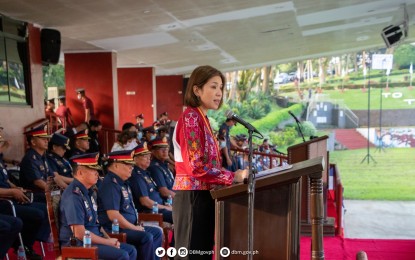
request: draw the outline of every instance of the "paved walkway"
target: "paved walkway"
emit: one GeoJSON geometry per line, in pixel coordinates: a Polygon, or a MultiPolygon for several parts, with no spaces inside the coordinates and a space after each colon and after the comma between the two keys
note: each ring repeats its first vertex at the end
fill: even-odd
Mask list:
{"type": "Polygon", "coordinates": [[[373,201],[351,200],[345,200],[344,204],[346,211],[344,215],[344,233],[346,238],[355,238],[398,239],[415,239],[415,201],[373,201]]]}

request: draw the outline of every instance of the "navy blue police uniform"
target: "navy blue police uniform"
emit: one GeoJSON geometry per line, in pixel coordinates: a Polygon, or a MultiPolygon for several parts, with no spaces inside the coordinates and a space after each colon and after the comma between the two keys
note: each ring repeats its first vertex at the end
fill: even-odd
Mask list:
{"type": "Polygon", "coordinates": [[[72,169],[70,163],[66,158],[62,157],[57,154],[53,152],[48,152],[47,155],[48,160],[50,168],[52,172],[56,172],[60,175],[71,178],[73,178],[72,169]]]}
{"type": "MultiPolygon", "coordinates": [[[[73,235],[70,226],[73,225],[84,225],[86,230],[88,230],[98,236],[104,236],[100,231],[100,226],[97,215],[97,205],[95,200],[92,195],[92,190],[87,188],[75,178],[73,182],[66,188],[61,197],[60,210],[60,229],[59,240],[61,244],[66,246],[70,245],[70,239],[73,235]]],[[[98,247],[98,254],[101,259],[135,259],[137,254],[136,250],[133,246],[123,243],[120,244],[120,249],[110,246],[99,244],[92,244],[98,247]]],[[[77,240],[77,245],[82,245],[82,241],[77,240]]]]}
{"type": "Polygon", "coordinates": [[[60,146],[64,148],[66,150],[70,150],[69,143],[69,138],[63,135],[56,133],[55,132],[49,142],[49,152],[47,152],[47,158],[52,172],[57,172],[59,175],[64,176],[69,178],[73,178],[72,172],[72,168],[69,161],[65,158],[53,152],[53,146],[60,146]]]}
{"type": "MultiPolygon", "coordinates": [[[[127,181],[123,181],[119,176],[109,170],[98,191],[98,208],[99,220],[105,230],[109,231],[111,230],[112,222],[108,217],[106,210],[114,210],[119,211],[122,216],[129,222],[136,225],[138,224],[138,215],[133,201],[130,187],[127,181]]],[[[120,226],[120,232],[123,232],[127,234],[127,243],[134,245],[137,249],[139,259],[154,259],[155,249],[161,246],[162,242],[162,231],[156,227],[146,227],[144,231],[139,231],[127,229],[122,229],[120,226]]]]}
{"type": "Polygon", "coordinates": [[[70,157],[81,155],[86,153],[85,152],[77,148],[72,148],[70,152],[70,157]]]}
{"type": "Polygon", "coordinates": [[[22,220],[19,219],[19,218],[7,215],[0,214],[0,259],[4,259],[5,255],[16,239],[23,226],[22,220]]]}
{"type": "MultiPolygon", "coordinates": [[[[50,233],[50,228],[47,213],[47,208],[45,203],[36,202],[24,204],[21,204],[11,198],[15,208],[16,216],[20,218],[23,222],[22,238],[25,245],[26,245],[30,251],[35,241],[35,240],[46,241],[48,240],[50,233]]],[[[10,189],[11,187],[8,181],[8,173],[6,169],[2,160],[0,160],[0,189],[10,189]]],[[[0,213],[5,214],[12,215],[12,211],[10,205],[6,202],[0,200],[0,213]]]]}
{"type": "Polygon", "coordinates": [[[21,161],[20,166],[20,172],[19,177],[20,183],[24,189],[28,189],[33,191],[34,195],[34,201],[39,202],[46,202],[44,191],[35,186],[34,181],[41,179],[46,182],[49,176],[53,177],[54,175],[50,168],[45,154],[41,155],[33,149],[29,148],[21,161]]]}
{"type": "MultiPolygon", "coordinates": [[[[153,210],[143,206],[140,202],[140,197],[148,197],[159,204],[163,204],[164,203],[163,199],[158,191],[157,184],[150,175],[148,171],[144,170],[137,166],[135,166],[129,181],[131,188],[134,202],[137,206],[139,212],[144,212],[148,213],[153,210]]],[[[159,213],[163,214],[163,220],[166,222],[173,223],[172,214],[172,210],[163,209],[159,209],[159,213]]]]}
{"type": "MultiPolygon", "coordinates": [[[[151,161],[148,171],[150,172],[151,176],[155,182],[157,184],[158,188],[165,187],[171,191],[174,183],[174,177],[168,166],[168,162],[166,161],[164,162],[155,158],[154,157],[151,161]]],[[[166,199],[168,198],[163,198],[166,199]]]]}

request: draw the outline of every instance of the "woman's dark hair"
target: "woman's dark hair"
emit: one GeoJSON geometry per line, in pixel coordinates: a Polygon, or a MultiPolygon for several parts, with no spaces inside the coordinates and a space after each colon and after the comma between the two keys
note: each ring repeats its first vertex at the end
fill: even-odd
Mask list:
{"type": "Polygon", "coordinates": [[[122,130],[123,131],[128,130],[132,127],[134,126],[135,128],[135,124],[131,123],[132,122],[128,122],[124,124],[123,123],[122,130]]]}
{"type": "MultiPolygon", "coordinates": [[[[197,86],[200,90],[212,77],[217,76],[221,77],[223,86],[224,88],[226,85],[226,80],[223,74],[218,70],[208,65],[203,65],[205,66],[200,66],[195,69],[192,73],[189,79],[186,90],[184,100],[184,105],[191,107],[198,107],[201,105],[200,100],[194,93],[193,86],[197,86]]],[[[219,106],[221,107],[223,100],[223,94],[219,106]]]]}
{"type": "Polygon", "coordinates": [[[128,143],[127,142],[130,138],[130,131],[126,130],[124,131],[122,131],[117,137],[117,141],[124,145],[124,144],[128,143]]]}

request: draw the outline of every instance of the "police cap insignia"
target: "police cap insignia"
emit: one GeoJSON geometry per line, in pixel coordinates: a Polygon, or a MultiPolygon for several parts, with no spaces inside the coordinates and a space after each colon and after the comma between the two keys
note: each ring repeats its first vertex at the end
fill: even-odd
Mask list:
{"type": "Polygon", "coordinates": [[[84,166],[95,169],[101,169],[101,167],[98,163],[99,154],[98,152],[96,153],[90,153],[78,155],[71,157],[70,160],[71,161],[75,164],[79,166],[84,166]]]}
{"type": "Polygon", "coordinates": [[[133,159],[134,154],[134,150],[121,150],[123,151],[118,151],[110,152],[108,155],[108,160],[111,162],[118,162],[131,164],[135,164],[134,160],[133,159]]]}
{"type": "Polygon", "coordinates": [[[152,150],[158,148],[164,148],[169,146],[167,139],[168,138],[163,137],[163,138],[158,137],[153,140],[149,142],[150,149],[152,150]]]}
{"type": "Polygon", "coordinates": [[[31,129],[31,130],[26,131],[24,134],[27,136],[37,137],[44,138],[48,138],[52,137],[47,133],[47,125],[43,125],[43,124],[39,126],[31,129]]]}

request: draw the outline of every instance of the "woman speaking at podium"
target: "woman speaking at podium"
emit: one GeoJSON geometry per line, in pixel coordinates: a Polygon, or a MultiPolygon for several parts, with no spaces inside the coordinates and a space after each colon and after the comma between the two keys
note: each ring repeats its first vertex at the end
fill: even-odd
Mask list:
{"type": "MultiPolygon", "coordinates": [[[[213,200],[210,194],[210,190],[222,186],[230,185],[233,183],[242,182],[247,175],[247,170],[240,170],[235,173],[222,169],[221,156],[217,141],[208,120],[207,113],[210,109],[216,110],[223,104],[223,88],[226,82],[223,74],[218,70],[210,66],[199,66],[192,73],[189,79],[184,99],[184,103],[187,108],[182,114],[178,121],[173,134],[173,140],[176,174],[173,188],[176,192],[173,204],[173,220],[175,228],[175,248],[185,247],[189,250],[212,251],[214,244],[215,209],[213,200]]],[[[186,259],[212,259],[212,255],[193,255],[189,254],[186,259]]]]}

